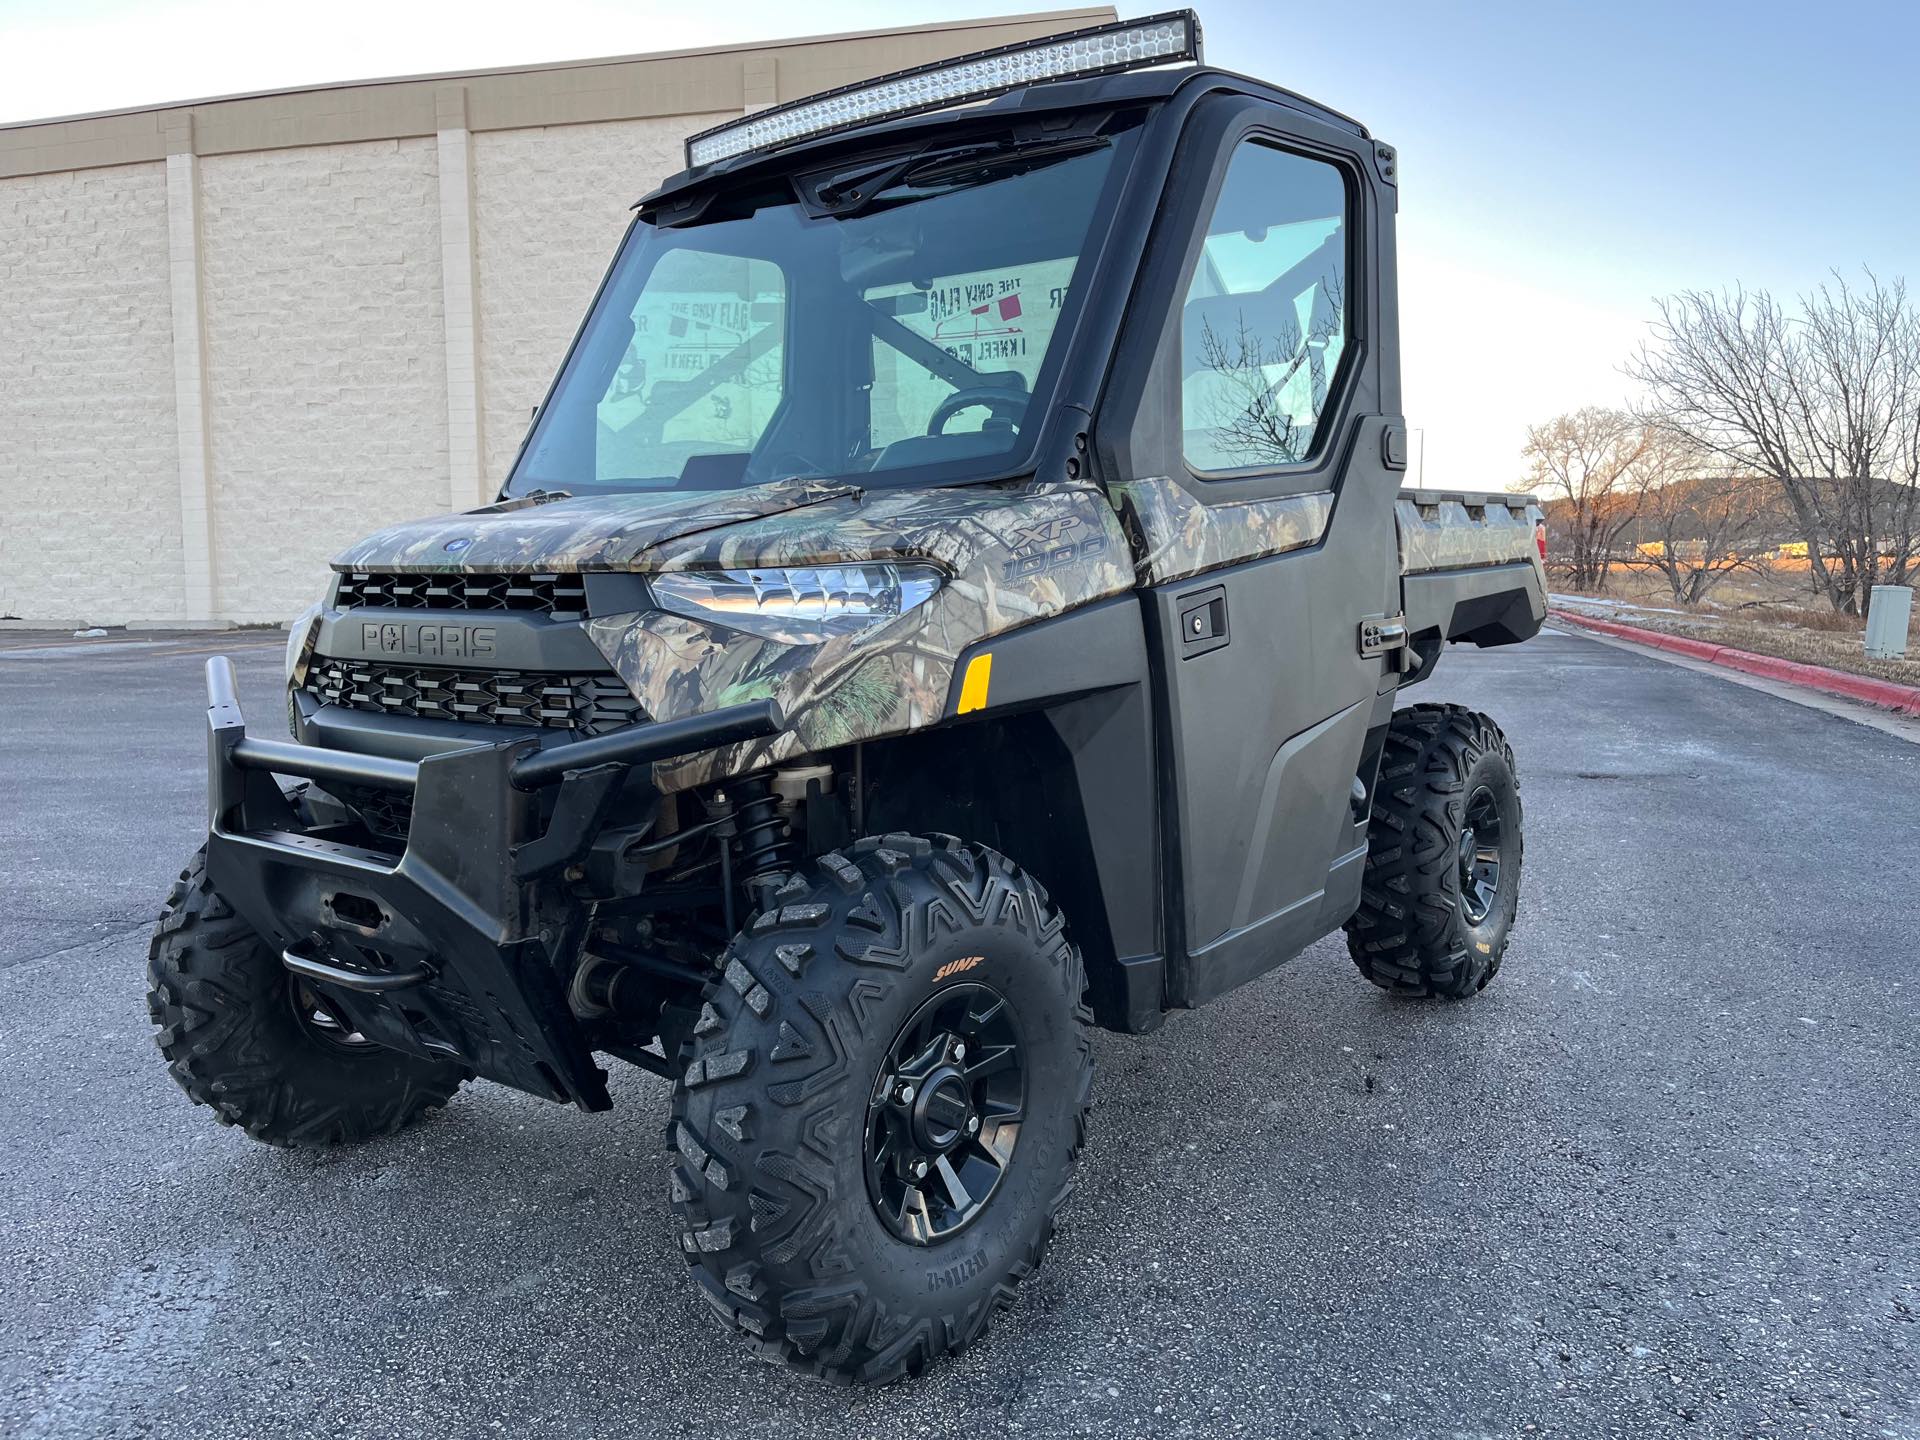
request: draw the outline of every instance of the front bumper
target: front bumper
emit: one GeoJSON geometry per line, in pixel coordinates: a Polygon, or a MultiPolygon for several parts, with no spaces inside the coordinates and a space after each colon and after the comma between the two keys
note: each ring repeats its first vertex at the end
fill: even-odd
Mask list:
{"type": "Polygon", "coordinates": [[[563,876],[592,850],[630,768],[779,732],[781,718],[768,701],[671,722],[645,723],[541,751],[531,735],[447,751],[415,761],[248,737],[227,658],[216,656],[207,662],[209,765],[208,873],[214,885],[304,983],[322,992],[367,1039],[392,1048],[463,1064],[477,1074],[537,1095],[594,1110],[609,1108],[606,1084],[565,995],[584,937],[587,907],[572,895],[563,876]],[[308,825],[274,776],[407,793],[413,804],[405,850],[399,857],[350,843],[338,831],[308,825]]]}

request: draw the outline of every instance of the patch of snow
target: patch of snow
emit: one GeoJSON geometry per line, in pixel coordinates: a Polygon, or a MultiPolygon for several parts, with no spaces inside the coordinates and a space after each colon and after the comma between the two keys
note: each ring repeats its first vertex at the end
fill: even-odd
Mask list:
{"type": "Polygon", "coordinates": [[[1695,612],[1669,607],[1661,607],[1598,597],[1553,593],[1549,593],[1549,599],[1556,604],[1572,608],[1615,613],[1630,613],[1687,616],[1695,612]]]}

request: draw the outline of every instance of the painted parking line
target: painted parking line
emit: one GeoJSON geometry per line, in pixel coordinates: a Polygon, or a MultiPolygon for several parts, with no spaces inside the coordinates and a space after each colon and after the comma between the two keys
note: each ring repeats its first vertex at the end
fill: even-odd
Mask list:
{"type": "Polygon", "coordinates": [[[15,649],[0,649],[0,659],[65,659],[116,651],[139,650],[143,651],[166,648],[177,642],[156,640],[152,641],[100,641],[68,645],[26,647],[15,649]]]}
{"type": "Polygon", "coordinates": [[[285,642],[284,634],[263,639],[228,639],[217,642],[195,639],[170,638],[149,640],[100,640],[63,644],[10,647],[0,643],[0,662],[14,659],[37,660],[61,660],[108,657],[117,652],[138,652],[145,655],[204,656],[218,653],[281,649],[285,642]]]}

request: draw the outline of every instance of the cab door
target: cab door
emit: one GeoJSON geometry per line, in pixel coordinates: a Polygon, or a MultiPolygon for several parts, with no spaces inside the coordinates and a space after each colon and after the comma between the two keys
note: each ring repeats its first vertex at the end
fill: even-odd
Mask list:
{"type": "Polygon", "coordinates": [[[1095,428],[1100,464],[1134,543],[1159,714],[1169,1002],[1193,1006],[1274,966],[1345,920],[1357,905],[1373,770],[1395,683],[1382,658],[1361,653],[1360,623],[1397,609],[1398,563],[1393,513],[1404,449],[1391,340],[1391,207],[1364,136],[1254,96],[1218,95],[1191,112],[1095,428]]]}

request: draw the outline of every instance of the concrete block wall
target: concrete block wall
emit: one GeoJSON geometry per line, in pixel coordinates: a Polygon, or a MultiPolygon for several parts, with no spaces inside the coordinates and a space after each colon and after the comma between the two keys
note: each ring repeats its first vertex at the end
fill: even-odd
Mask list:
{"type": "Polygon", "coordinates": [[[475,255],[480,318],[480,390],[485,417],[485,473],[496,485],[503,479],[539,403],[632,216],[632,202],[683,166],[683,139],[724,117],[698,116],[482,133],[474,136],[475,255]]]}
{"type": "Polygon", "coordinates": [[[370,528],[448,508],[448,445],[436,148],[432,139],[413,138],[208,157],[201,162],[201,228],[216,599],[224,617],[244,621],[282,620],[318,597],[331,556],[370,528]]]}
{"type": "Polygon", "coordinates": [[[149,163],[29,176],[0,183],[0,615],[45,615],[63,618],[178,614],[182,588],[181,521],[178,501],[168,269],[167,182],[163,163],[149,163]]]}
{"type": "Polygon", "coordinates": [[[1106,6],[734,47],[335,86],[0,127],[0,622],[64,625],[280,623],[318,596],[331,554],[383,523],[486,503],[496,491],[640,195],[683,165],[683,137],[725,118],[867,76],[1113,19],[1106,6]]]}

